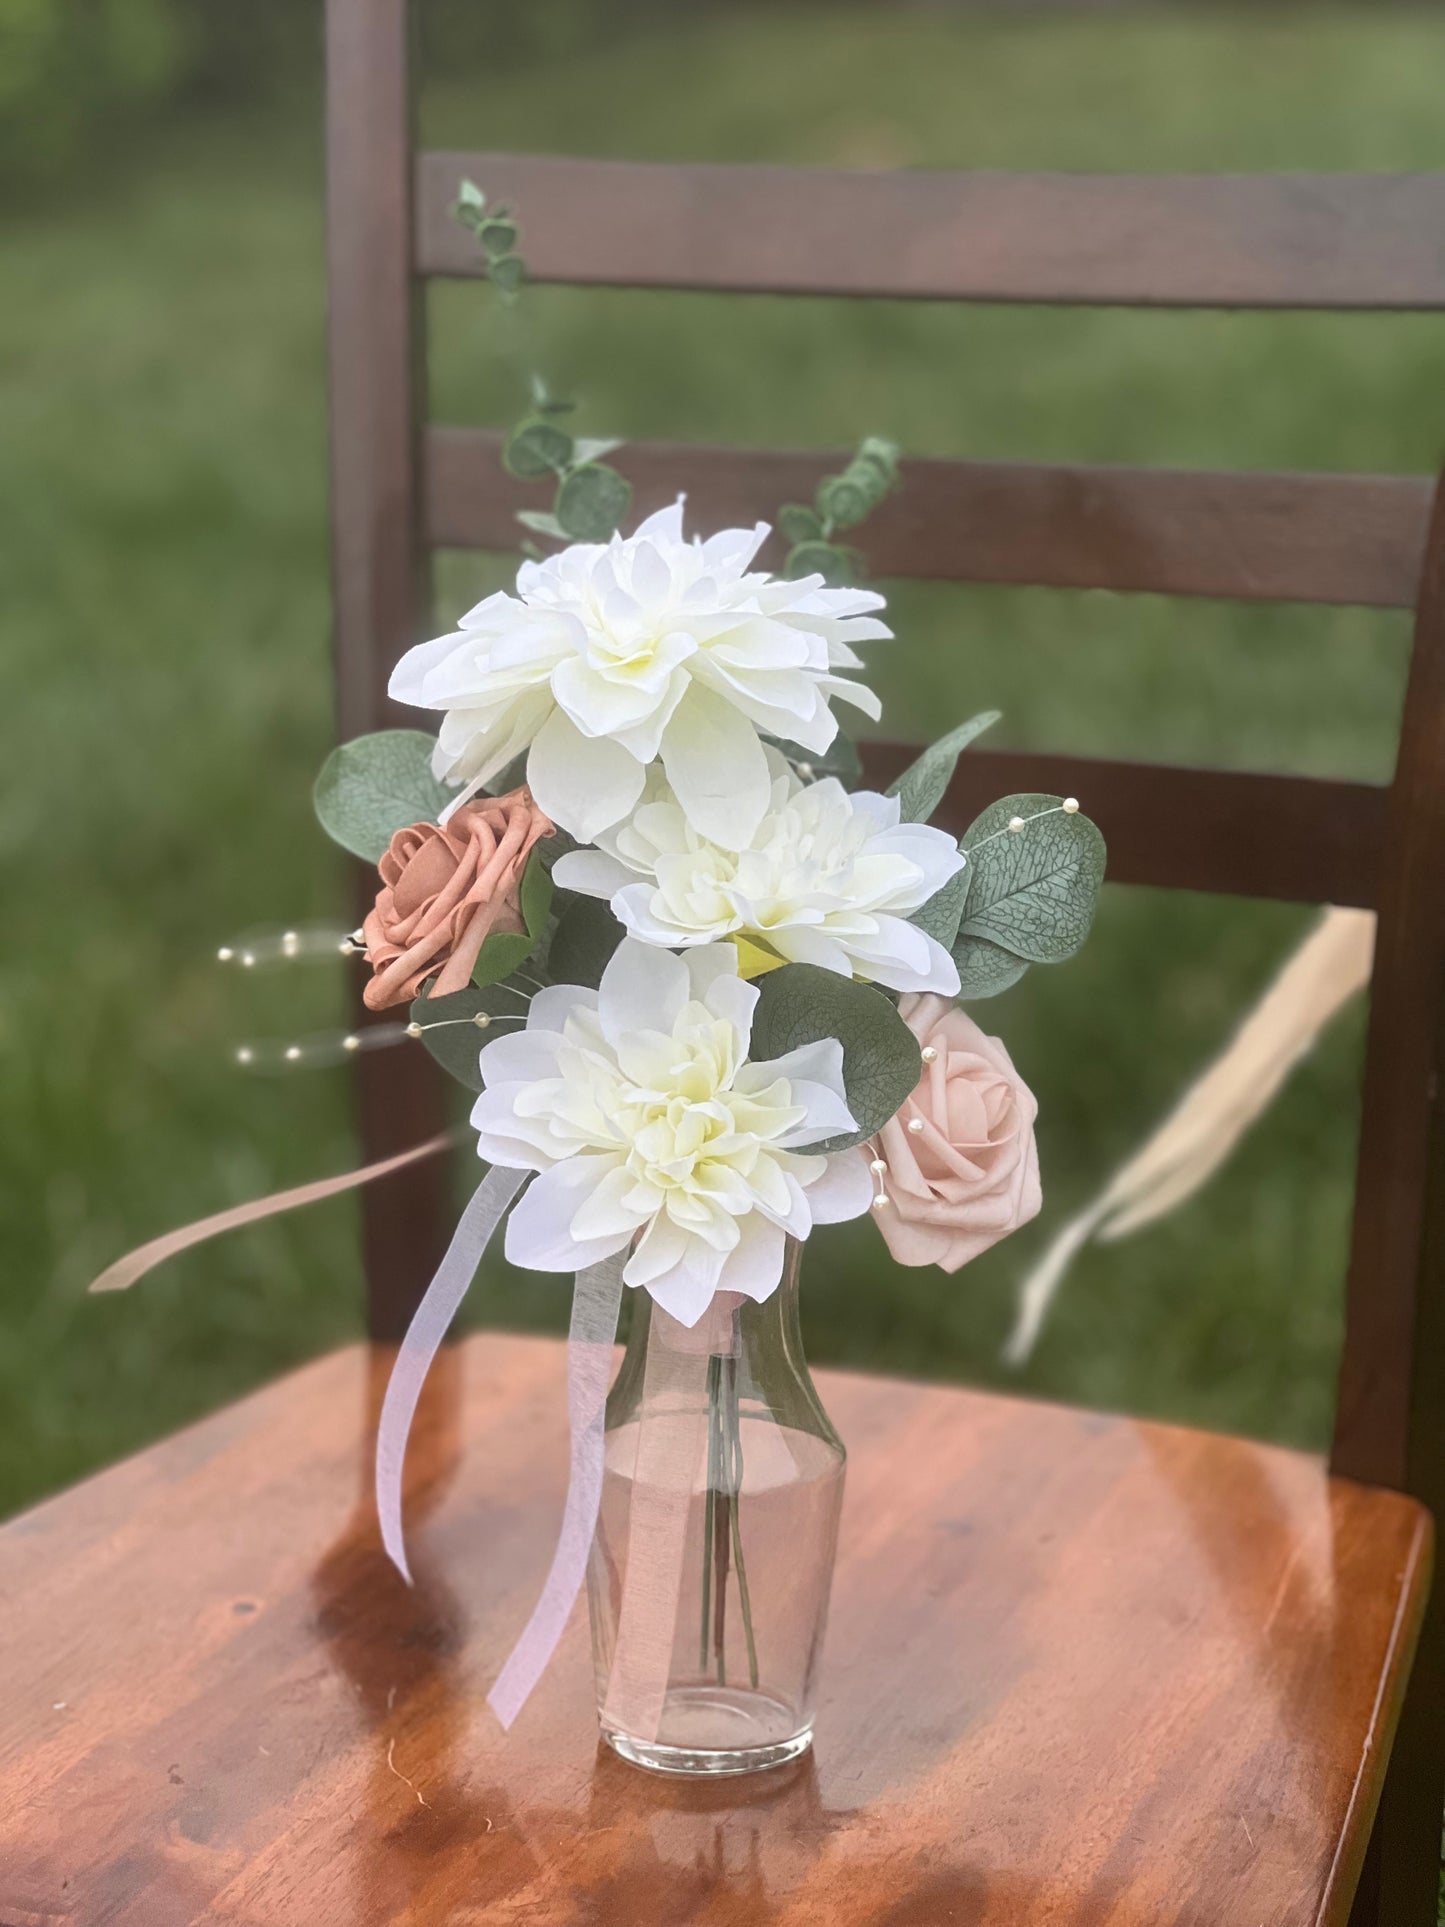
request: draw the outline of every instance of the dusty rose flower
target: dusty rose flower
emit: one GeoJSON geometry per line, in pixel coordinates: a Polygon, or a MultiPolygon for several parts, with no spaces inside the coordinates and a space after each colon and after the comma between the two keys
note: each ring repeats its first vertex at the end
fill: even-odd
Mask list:
{"type": "Polygon", "coordinates": [[[527,858],[537,839],[553,834],[554,825],[537,807],[527,786],[503,797],[480,797],[455,811],[444,828],[423,822],[398,831],[378,864],[383,886],[363,924],[363,936],[374,975],[364,992],[365,1004],[374,1010],[413,1000],[426,978],[439,971],[431,995],[447,995],[467,986],[485,938],[494,931],[518,933],[524,928],[519,906],[520,883],[527,858]]]}
{"type": "Polygon", "coordinates": [[[925,1051],[923,1074],[912,1095],[879,1135],[889,1202],[875,1217],[894,1258],[908,1266],[934,1264],[951,1273],[1036,1215],[1042,1202],[1034,1127],[1038,1103],[1015,1070],[1001,1040],[986,1036],[972,1018],[945,997],[926,994],[902,997],[899,1011],[925,1051]]]}

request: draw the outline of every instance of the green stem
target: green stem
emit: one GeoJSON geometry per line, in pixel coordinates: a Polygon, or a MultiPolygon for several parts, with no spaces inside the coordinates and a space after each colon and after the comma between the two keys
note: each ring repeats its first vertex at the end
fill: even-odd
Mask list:
{"type": "Polygon", "coordinates": [[[759,1672],[749,1590],[740,1531],[740,1501],[744,1475],[737,1390],[736,1358],[728,1358],[727,1366],[729,1396],[727,1405],[731,1453],[730,1483],[734,1496],[731,1512],[733,1564],[736,1570],[748,1659],[750,1685],[755,1691],[759,1684],[759,1672]]]}
{"type": "Polygon", "coordinates": [[[703,1568],[701,1598],[699,1669],[707,1671],[711,1614],[716,1470],[715,1421],[721,1360],[715,1357],[709,1359],[708,1382],[707,1472],[705,1490],[703,1533],[703,1568]]]}

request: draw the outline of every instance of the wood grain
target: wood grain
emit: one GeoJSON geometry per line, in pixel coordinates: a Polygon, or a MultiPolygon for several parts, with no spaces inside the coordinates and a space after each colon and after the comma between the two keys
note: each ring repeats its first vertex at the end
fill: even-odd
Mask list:
{"type": "Polygon", "coordinates": [[[1329,1478],[1314,1458],[1220,1437],[940,1388],[823,1372],[819,1384],[852,1454],[815,1757],[779,1774],[713,1787],[652,1780],[598,1750],[582,1607],[550,1673],[508,1737],[495,1727],[483,1693],[541,1584],[557,1523],[566,1457],[562,1349],[551,1341],[484,1335],[446,1353],[423,1402],[408,1480],[414,1593],[384,1563],[367,1499],[369,1437],[387,1354],[334,1354],[0,1530],[6,1637],[0,1661],[0,1922],[22,1927],[842,1927],[1337,1927],[1359,1866],[1423,1596],[1431,1532],[1416,1502],[1329,1478]]]}
{"type": "MultiPolygon", "coordinates": [[[[389,703],[385,690],[391,667],[403,650],[426,633],[430,565],[421,538],[415,415],[420,350],[417,293],[409,275],[411,152],[408,0],[327,0],[327,207],[332,567],[338,734],[342,741],[383,726],[414,725],[415,715],[389,703]]],[[[441,1160],[405,1170],[367,1189],[360,1200],[370,1331],[375,1337],[399,1338],[446,1245],[447,1165],[441,1160]]],[[[396,1051],[362,1055],[355,1063],[361,1162],[375,1161],[437,1134],[445,1125],[444,1077],[423,1052],[396,1051]]],[[[375,869],[357,864],[353,880],[358,924],[376,893],[375,869]]],[[[358,987],[352,1018],[358,1026],[378,1021],[361,1003],[358,987]]]]}
{"type": "MultiPolygon", "coordinates": [[[[1445,966],[1445,494],[1437,495],[1405,704],[1395,782],[1389,800],[1366,1062],[1345,1332],[1332,1460],[1338,1470],[1416,1493],[1440,1518],[1445,1507],[1445,1400],[1441,1393],[1440,1362],[1445,1353],[1445,966]]],[[[1431,1602],[1402,1733],[1401,1758],[1382,1809],[1379,1866],[1371,1872],[1377,1892],[1370,1927],[1431,1918],[1439,1887],[1432,1877],[1445,1782],[1445,1603],[1438,1590],[1431,1602]]]]}
{"type": "MultiPolygon", "coordinates": [[[[908,460],[901,464],[902,486],[870,519],[862,536],[873,575],[961,582],[1150,592],[1186,596],[1413,608],[1418,592],[1431,492],[1429,479],[1391,476],[1178,471],[1095,465],[908,460]]],[[[771,520],[785,501],[811,500],[819,478],[840,468],[846,455],[656,442],[630,443],[612,459],[633,482],[639,517],[687,493],[692,524],[705,530],[771,520]]],[[[510,478],[500,464],[501,436],[484,430],[431,426],[424,442],[425,525],[428,541],[441,548],[514,550],[520,537],[515,510],[548,506],[548,490],[510,478]]],[[[775,539],[762,554],[766,566],[779,567],[785,552],[775,539]]]]}
{"type": "MultiPolygon", "coordinates": [[[[1110,882],[1369,908],[1376,898],[1388,790],[1375,786],[1308,778],[1139,764],[1047,754],[969,750],[931,821],[961,836],[980,812],[1002,796],[1029,792],[1076,797],[1106,835],[1110,882]]],[[[867,743],[861,746],[866,781],[883,788],[919,753],[917,744],[867,743]]]]}
{"type": "Polygon", "coordinates": [[[423,276],[478,273],[477,249],[449,214],[463,177],[515,206],[525,225],[527,263],[535,278],[573,283],[825,295],[1147,306],[1433,309],[1445,306],[1445,174],[1110,175],[1065,173],[852,172],[748,166],[658,164],[469,152],[431,152],[416,157],[416,266],[423,276]]]}

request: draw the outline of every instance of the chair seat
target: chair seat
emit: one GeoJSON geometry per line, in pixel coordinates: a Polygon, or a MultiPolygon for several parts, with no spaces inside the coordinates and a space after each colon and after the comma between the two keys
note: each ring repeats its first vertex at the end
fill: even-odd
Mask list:
{"type": "Polygon", "coordinates": [[[814,1753],[789,1769],[716,1785],[655,1779],[598,1748],[585,1614],[579,1605],[551,1670],[508,1736],[485,1707],[485,1688],[530,1608],[552,1551],[566,1466],[563,1348],[553,1340],[481,1334],[445,1354],[423,1400],[409,1465],[411,1593],[383,1560],[369,1500],[368,1440],[388,1359],[359,1347],[326,1357],[0,1529],[0,1923],[12,1927],[664,1927],[1046,1927],[1324,1927],[1347,1917],[1429,1578],[1431,1525],[1414,1501],[1329,1478],[1316,1458],[1224,1437],[1000,1397],[824,1371],[817,1381],[852,1455],[814,1753]]]}

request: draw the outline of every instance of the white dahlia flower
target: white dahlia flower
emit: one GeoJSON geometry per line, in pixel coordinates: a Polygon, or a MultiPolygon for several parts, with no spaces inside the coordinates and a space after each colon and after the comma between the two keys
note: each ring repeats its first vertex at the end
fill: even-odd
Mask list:
{"type": "Polygon", "coordinates": [[[769,531],[766,525],[685,541],[681,502],[648,518],[630,538],[578,545],[519,570],[516,595],[496,593],[462,616],[459,631],[409,650],[391,675],[390,695],[398,701],[444,712],[432,768],[439,779],[477,789],[528,748],[527,780],[541,809],[583,842],[622,820],[640,798],[648,766],[660,759],[683,811],[704,836],[750,835],[768,806],[769,774],[758,732],[771,733],[821,755],[838,731],[828,701],[835,695],[878,717],[879,705],[870,689],[833,672],[862,666],[851,644],[892,634],[873,614],[884,599],[866,591],[826,588],[817,575],[792,582],[747,570],[769,531]]]}
{"type": "Polygon", "coordinates": [[[715,840],[701,836],[663,782],[650,778],[648,798],[628,821],[600,838],[601,848],[572,852],[557,860],[553,878],[563,887],[608,899],[619,922],[644,943],[677,948],[739,936],[776,960],[805,962],[905,992],[958,993],[960,978],[949,951],[909,920],[967,861],[952,837],[926,825],[900,822],[900,801],[871,792],[848,792],[832,778],[805,786],[773,751],[768,752],[773,779],[768,810],[750,837],[715,840]]]}
{"type": "Polygon", "coordinates": [[[843,1094],[841,1046],[832,1038],[802,1047],[770,1063],[751,1062],[747,1054],[757,989],[737,976],[737,952],[732,944],[695,949],[682,956],[624,939],[595,991],[573,986],[549,987],[533,997],[525,1030],[487,1044],[479,1058],[486,1087],[472,1113],[481,1156],[495,1164],[539,1171],[508,1219],[505,1252],[516,1264],[540,1270],[576,1270],[633,1245],[624,1274],[684,1324],[694,1325],[718,1289],[765,1300],[781,1280],[785,1234],[806,1238],[813,1225],[858,1216],[869,1208],[873,1186],[861,1151],[813,1156],[795,1148],[856,1128],[843,1094]]]}

